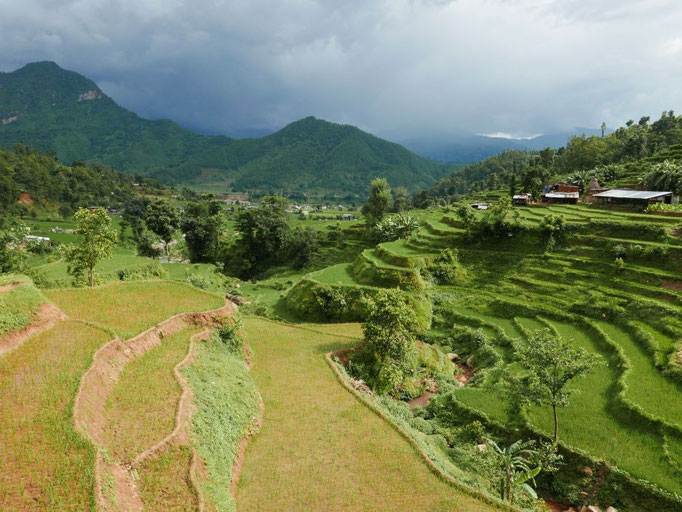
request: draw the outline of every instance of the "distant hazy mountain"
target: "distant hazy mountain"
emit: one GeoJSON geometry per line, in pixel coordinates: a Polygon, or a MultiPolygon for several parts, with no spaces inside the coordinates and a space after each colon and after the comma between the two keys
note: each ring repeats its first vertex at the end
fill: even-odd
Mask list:
{"type": "Polygon", "coordinates": [[[54,151],[65,164],[76,160],[97,161],[120,170],[151,175],[171,183],[215,184],[225,189],[270,193],[305,194],[331,193],[342,194],[363,193],[371,179],[378,176],[386,177],[392,185],[416,190],[429,186],[448,172],[445,166],[418,156],[399,145],[371,135],[352,126],[335,124],[309,117],[291,124],[276,133],[261,138],[233,139],[228,137],[199,135],[172,122],[146,120],[121,107],[102,92],[94,82],[77,73],[64,70],[52,62],[37,62],[10,73],[0,73],[0,145],[21,142],[54,151]]]}
{"type": "MultiPolygon", "coordinates": [[[[462,163],[471,163],[483,160],[508,149],[523,150],[539,150],[548,147],[556,148],[565,146],[570,136],[584,134],[588,136],[601,134],[601,129],[577,128],[575,130],[542,135],[528,139],[519,139],[487,136],[481,135],[470,135],[454,136],[450,138],[436,137],[430,138],[405,140],[401,142],[407,148],[424,157],[443,162],[462,163]]],[[[607,130],[607,133],[612,133],[612,130],[607,130]]]]}

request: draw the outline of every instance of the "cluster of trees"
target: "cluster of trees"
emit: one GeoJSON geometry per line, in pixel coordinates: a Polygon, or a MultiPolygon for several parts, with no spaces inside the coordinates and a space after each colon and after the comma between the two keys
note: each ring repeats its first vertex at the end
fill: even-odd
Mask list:
{"type": "Polygon", "coordinates": [[[58,204],[60,213],[65,217],[69,217],[78,207],[97,206],[118,206],[134,197],[133,178],[104,167],[87,165],[82,162],[74,162],[72,166],[65,166],[58,162],[54,155],[25,145],[16,145],[11,151],[4,147],[0,148],[0,212],[16,215],[25,215],[30,211],[27,203],[34,202],[39,205],[58,204]],[[23,193],[28,193],[23,202],[18,202],[23,193]]]}
{"type": "Polygon", "coordinates": [[[391,190],[387,180],[383,178],[375,178],[370,184],[368,198],[360,211],[365,219],[369,237],[375,241],[388,241],[408,237],[418,229],[419,224],[416,218],[406,212],[411,206],[408,190],[401,186],[391,190]],[[386,216],[390,213],[394,213],[397,215],[386,216]]]}
{"type": "Polygon", "coordinates": [[[122,225],[122,232],[131,231],[140,255],[158,257],[161,253],[157,239],[163,244],[163,251],[167,256],[172,241],[178,239],[180,231],[184,239],[183,249],[191,262],[213,263],[224,269],[226,273],[245,278],[250,278],[262,273],[272,266],[286,264],[298,269],[310,263],[318,250],[322,239],[318,231],[310,228],[291,228],[286,211],[288,203],[283,197],[264,197],[257,207],[237,211],[234,218],[236,228],[232,233],[228,228],[228,214],[223,203],[215,200],[193,201],[182,212],[164,200],[150,201],[144,198],[137,198],[126,205],[122,225]]]}
{"type": "MultiPolygon", "coordinates": [[[[464,195],[474,192],[506,189],[511,193],[528,192],[538,196],[542,190],[542,186],[560,176],[568,176],[569,180],[584,188],[594,176],[602,183],[608,183],[617,179],[624,173],[624,166],[637,162],[643,173],[647,173],[653,164],[667,159],[673,161],[682,160],[682,116],[675,116],[674,111],[664,111],[659,120],[651,123],[649,117],[643,117],[637,122],[631,120],[610,134],[601,136],[572,136],[565,146],[556,150],[549,148],[539,151],[508,150],[483,161],[468,165],[456,170],[448,177],[441,180],[431,188],[415,195],[414,202],[416,207],[426,207],[438,202],[456,202],[464,195]]],[[[653,178],[642,183],[651,188],[660,188],[659,182],[653,178]]],[[[666,189],[671,190],[670,186],[666,183],[666,189]]]]}

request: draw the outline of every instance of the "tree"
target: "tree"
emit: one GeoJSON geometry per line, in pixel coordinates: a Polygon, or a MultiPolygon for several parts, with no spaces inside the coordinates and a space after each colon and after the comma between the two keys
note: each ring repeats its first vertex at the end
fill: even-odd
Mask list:
{"type": "Polygon", "coordinates": [[[493,448],[496,457],[497,467],[501,474],[501,485],[500,494],[502,499],[512,502],[512,488],[519,487],[533,498],[537,498],[536,492],[528,483],[528,481],[534,479],[540,472],[542,468],[538,465],[532,468],[530,467],[534,459],[538,458],[539,454],[533,447],[535,441],[523,441],[519,440],[502,449],[494,440],[486,439],[487,443],[493,448]]]}
{"type": "Polygon", "coordinates": [[[262,198],[259,208],[240,211],[237,217],[236,228],[240,235],[236,243],[234,252],[228,255],[230,259],[229,263],[242,277],[249,277],[269,265],[281,262],[285,259],[291,232],[286,215],[287,200],[276,195],[262,198]]]}
{"type": "Polygon", "coordinates": [[[568,406],[574,390],[568,387],[573,380],[587,374],[603,361],[600,356],[589,353],[582,348],[576,348],[548,329],[543,329],[531,333],[526,343],[518,341],[515,345],[516,358],[526,371],[520,378],[509,377],[512,393],[522,404],[526,403],[541,406],[548,406],[552,407],[554,426],[553,442],[558,443],[559,435],[559,423],[557,409],[568,406]]]}
{"type": "Polygon", "coordinates": [[[319,250],[320,240],[319,234],[317,230],[310,228],[296,228],[291,234],[288,246],[289,260],[295,269],[302,269],[311,262],[319,250]]]}
{"type": "Polygon", "coordinates": [[[165,254],[169,253],[168,245],[173,238],[173,236],[180,226],[180,218],[177,209],[172,206],[166,201],[159,200],[148,204],[146,208],[145,219],[148,228],[158,236],[159,236],[164,243],[165,254]]]}
{"type": "Polygon", "coordinates": [[[94,268],[100,260],[111,257],[117,237],[115,229],[111,226],[111,219],[103,208],[98,208],[92,211],[88,209],[80,208],[73,217],[76,223],[76,232],[81,238],[79,243],[71,245],[66,251],[67,270],[77,281],[87,272],[89,286],[94,286],[94,268]]]}
{"type": "Polygon", "coordinates": [[[414,366],[416,357],[415,337],[418,330],[418,320],[413,307],[408,304],[403,294],[397,290],[381,290],[367,303],[368,311],[366,320],[362,327],[364,335],[365,343],[363,350],[370,361],[368,372],[368,382],[377,393],[395,392],[407,375],[414,366]]]}
{"type": "Polygon", "coordinates": [[[8,216],[0,216],[0,273],[10,272],[17,269],[22,266],[22,261],[24,253],[23,242],[28,232],[27,227],[20,221],[8,216]]]}
{"type": "Polygon", "coordinates": [[[516,174],[511,174],[510,178],[509,179],[509,193],[510,197],[512,197],[517,194],[516,193],[516,189],[517,185],[516,181],[517,179],[516,174]]]}
{"type": "Polygon", "coordinates": [[[181,228],[185,238],[191,262],[217,262],[220,256],[221,245],[226,229],[226,220],[221,202],[216,201],[193,203],[186,208],[181,224],[181,228]]]}
{"type": "Polygon", "coordinates": [[[467,201],[462,201],[457,204],[455,212],[458,217],[462,223],[465,230],[470,230],[476,222],[477,218],[476,212],[474,210],[467,201]]]}
{"type": "Polygon", "coordinates": [[[391,203],[391,189],[386,179],[382,178],[376,178],[369,184],[369,196],[361,211],[367,222],[368,226],[372,227],[382,220],[384,216],[388,211],[391,203]]]}
{"type": "Polygon", "coordinates": [[[392,191],[393,203],[393,207],[394,211],[399,213],[405,210],[409,209],[410,203],[410,198],[408,190],[404,187],[397,187],[392,191]]]}

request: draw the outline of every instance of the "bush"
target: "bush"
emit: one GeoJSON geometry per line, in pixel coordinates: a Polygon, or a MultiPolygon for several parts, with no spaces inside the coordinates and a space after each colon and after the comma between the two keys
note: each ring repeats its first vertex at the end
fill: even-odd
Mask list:
{"type": "Polygon", "coordinates": [[[455,284],[457,280],[464,272],[458,261],[458,252],[454,249],[447,248],[443,250],[435,257],[428,260],[422,272],[430,276],[434,283],[441,285],[455,284]]]}
{"type": "Polygon", "coordinates": [[[122,269],[117,272],[119,280],[124,281],[131,281],[152,279],[159,278],[167,278],[168,275],[159,262],[155,261],[142,266],[122,269]]]}
{"type": "Polygon", "coordinates": [[[236,355],[243,355],[244,345],[244,341],[241,334],[242,324],[241,320],[236,316],[233,321],[233,322],[225,324],[215,331],[214,336],[217,340],[223,343],[228,349],[232,353],[236,355]]]}

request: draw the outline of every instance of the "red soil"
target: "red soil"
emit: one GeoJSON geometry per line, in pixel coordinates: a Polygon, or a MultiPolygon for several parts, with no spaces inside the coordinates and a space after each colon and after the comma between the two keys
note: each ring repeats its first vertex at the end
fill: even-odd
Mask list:
{"type": "MultiPolygon", "coordinates": [[[[175,375],[183,390],[176,414],[176,427],[173,432],[158,444],[136,457],[133,463],[112,460],[103,456],[105,419],[104,407],[126,365],[162,342],[163,338],[192,325],[210,327],[219,325],[224,317],[233,313],[233,306],[228,302],[220,309],[199,313],[183,313],[172,317],[133,338],[125,341],[115,338],[95,353],[92,364],[82,378],[73,408],[73,420],[78,430],[82,431],[84,436],[93,442],[97,450],[95,473],[95,491],[98,510],[118,510],[134,512],[145,510],[133,473],[135,466],[173,440],[188,440],[188,427],[191,416],[191,391],[178,371],[194,357],[194,343],[190,343],[188,354],[175,368],[175,375]],[[114,477],[113,496],[105,496],[102,489],[102,476],[104,472],[114,477]]],[[[193,481],[198,493],[200,510],[203,502],[198,485],[193,481]]],[[[193,452],[193,467],[196,471],[195,456],[193,452]]],[[[205,336],[208,330],[194,337],[205,336]]],[[[191,467],[190,474],[195,474],[191,467]]]]}

